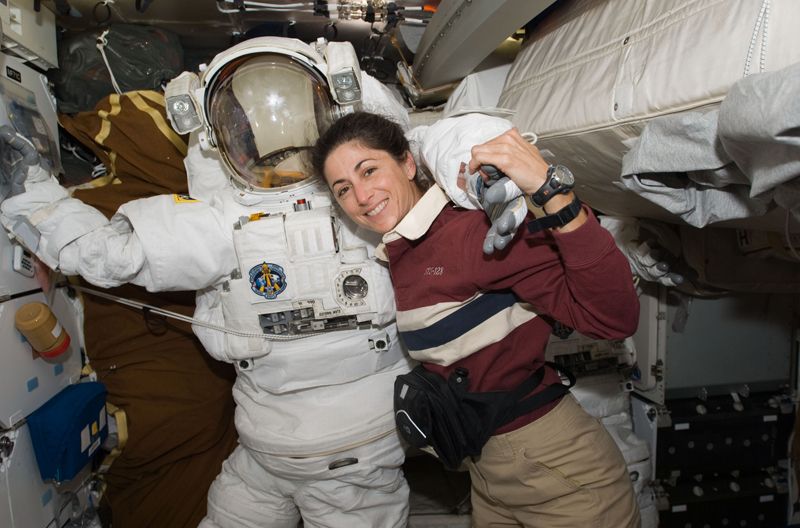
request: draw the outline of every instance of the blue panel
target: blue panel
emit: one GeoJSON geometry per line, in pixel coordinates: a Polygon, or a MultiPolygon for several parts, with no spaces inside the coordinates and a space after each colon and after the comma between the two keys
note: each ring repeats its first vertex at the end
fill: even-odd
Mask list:
{"type": "Polygon", "coordinates": [[[28,392],[31,392],[37,389],[39,385],[38,377],[33,377],[27,381],[27,388],[28,392]]]}
{"type": "Polygon", "coordinates": [[[59,363],[59,364],[54,365],[54,375],[57,376],[63,373],[64,369],[63,365],[59,363]]]}

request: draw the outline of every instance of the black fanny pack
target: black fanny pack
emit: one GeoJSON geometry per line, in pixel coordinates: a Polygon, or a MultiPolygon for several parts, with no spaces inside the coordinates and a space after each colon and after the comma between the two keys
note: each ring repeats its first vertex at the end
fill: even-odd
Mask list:
{"type": "Polygon", "coordinates": [[[569,379],[569,385],[557,384],[549,386],[535,395],[526,398],[542,381],[546,368],[540,368],[513,390],[498,392],[469,392],[468,370],[459,368],[455,370],[447,380],[419,365],[409,373],[398,376],[395,382],[394,403],[396,422],[401,436],[413,446],[426,451],[432,450],[448,469],[457,469],[466,457],[477,456],[496,429],[529,412],[561,397],[575,384],[575,377],[562,367],[546,361],[546,365],[559,371],[569,379]]]}

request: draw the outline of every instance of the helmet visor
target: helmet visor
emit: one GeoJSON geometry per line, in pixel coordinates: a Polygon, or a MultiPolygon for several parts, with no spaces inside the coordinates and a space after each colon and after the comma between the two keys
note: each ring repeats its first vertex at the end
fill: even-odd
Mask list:
{"type": "Polygon", "coordinates": [[[221,71],[209,98],[209,117],[219,151],[232,176],[247,188],[257,190],[275,189],[300,182],[311,176],[306,159],[306,152],[330,124],[332,119],[332,101],[324,79],[314,71],[290,57],[274,54],[266,54],[233,62],[221,71]]]}

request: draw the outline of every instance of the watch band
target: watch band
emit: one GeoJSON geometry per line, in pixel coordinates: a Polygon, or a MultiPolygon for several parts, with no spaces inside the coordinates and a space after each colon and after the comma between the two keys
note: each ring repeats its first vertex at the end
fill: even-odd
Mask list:
{"type": "Polygon", "coordinates": [[[571,203],[554,213],[547,215],[531,221],[527,225],[529,233],[535,233],[544,229],[564,226],[577,217],[581,209],[581,203],[576,195],[571,203]]]}

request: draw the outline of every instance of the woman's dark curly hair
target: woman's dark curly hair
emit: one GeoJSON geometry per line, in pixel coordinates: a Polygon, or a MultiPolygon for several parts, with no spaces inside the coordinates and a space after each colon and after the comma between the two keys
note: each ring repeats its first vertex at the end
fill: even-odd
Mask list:
{"type": "Polygon", "coordinates": [[[322,135],[311,150],[310,154],[312,166],[318,176],[324,178],[324,165],[331,152],[339,146],[348,142],[354,141],[368,148],[385,151],[399,163],[404,162],[410,149],[408,141],[405,136],[402,128],[396,123],[380,115],[366,112],[355,112],[344,116],[335,121],[322,135]]]}

